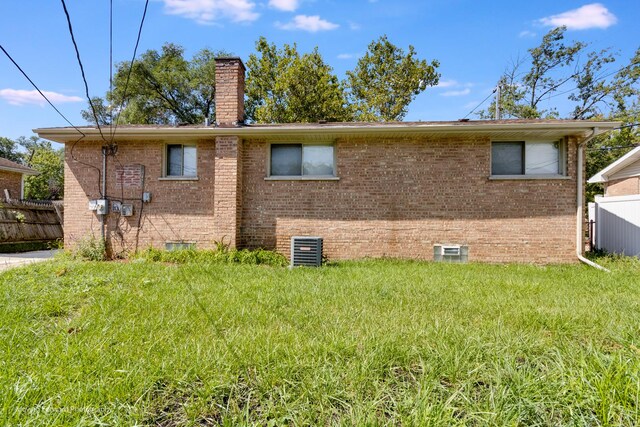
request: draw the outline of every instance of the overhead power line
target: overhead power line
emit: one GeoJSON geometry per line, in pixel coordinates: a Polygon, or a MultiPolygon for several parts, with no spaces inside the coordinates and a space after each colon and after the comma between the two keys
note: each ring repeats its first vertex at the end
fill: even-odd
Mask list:
{"type": "Polygon", "coordinates": [[[66,6],[65,0],[61,0],[65,15],[67,20],[69,33],[70,33],[71,39],[75,49],[77,59],[80,69],[85,88],[85,94],[89,103],[90,108],[102,139],[107,142],[106,138],[104,136],[96,113],[95,108],[89,94],[89,89],[84,69],[77,44],[75,38],[73,31],[73,27],[71,21],[69,13],[66,6]]]}
{"type": "MultiPolygon", "coordinates": [[[[113,92],[113,0],[110,0],[109,5],[110,6],[109,11],[109,81],[110,91],[113,92]]],[[[113,110],[111,107],[109,110],[109,118],[110,126],[112,126],[113,118],[113,110]]],[[[113,141],[113,134],[110,140],[113,141]]]]}
{"type": "Polygon", "coordinates": [[[627,128],[630,128],[640,126],[640,122],[636,122],[638,123],[632,123],[624,125],[622,125],[616,128],[613,129],[616,130],[627,128]]]}
{"type": "Polygon", "coordinates": [[[490,98],[496,91],[495,87],[492,92],[483,100],[474,108],[468,113],[462,118],[465,119],[474,112],[490,98]]]}
{"type": "Polygon", "coordinates": [[[1,44],[0,48],[3,52],[8,58],[22,74],[31,84],[37,91],[48,103],[64,120],[84,137],[85,135],[81,130],[72,123],[67,118],[49,99],[39,88],[27,74],[12,57],[1,44]]]}
{"type": "MultiPolygon", "coordinates": [[[[122,98],[120,104],[118,108],[118,114],[116,120],[115,126],[112,133],[111,138],[111,143],[113,143],[118,126],[120,118],[120,114],[123,107],[126,101],[127,97],[127,93],[131,75],[134,62],[136,57],[147,12],[149,1],[150,0],[146,0],[142,16],[139,27],[136,41],[131,61],[130,62],[122,98]]],[[[113,89],[111,89],[112,97],[113,95],[113,89]]]]}

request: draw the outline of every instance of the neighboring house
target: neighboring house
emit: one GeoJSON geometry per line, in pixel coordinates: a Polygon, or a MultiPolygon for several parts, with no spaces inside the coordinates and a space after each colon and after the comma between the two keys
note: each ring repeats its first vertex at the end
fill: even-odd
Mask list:
{"type": "Polygon", "coordinates": [[[24,178],[28,175],[37,175],[40,173],[33,169],[7,159],[0,157],[0,190],[2,193],[0,197],[2,199],[20,199],[24,198],[24,178]]]}
{"type": "MultiPolygon", "coordinates": [[[[114,146],[109,147],[95,127],[80,128],[86,137],[78,142],[79,135],[75,128],[37,128],[38,136],[65,144],[65,243],[69,248],[90,234],[100,236],[103,218],[108,247],[115,251],[193,244],[202,249],[223,242],[239,248],[273,248],[288,255],[291,236],[323,236],[325,255],[331,259],[374,257],[434,258],[434,245],[467,245],[469,260],[496,262],[574,263],[582,249],[583,152],[585,139],[619,125],[607,122],[535,120],[375,123],[339,123],[244,125],[244,67],[239,58],[218,59],[216,66],[216,126],[118,126],[114,146]],[[108,213],[102,216],[87,208],[96,199],[109,199],[108,213]],[[106,182],[102,180],[103,160],[106,165],[106,182]]],[[[90,208],[99,209],[97,201],[90,208]]]]}
{"type": "Polygon", "coordinates": [[[637,147],[590,178],[588,183],[603,183],[605,191],[604,196],[596,196],[595,203],[590,208],[592,218],[595,222],[595,247],[614,253],[620,253],[632,256],[640,256],[640,147],[637,147]]]}
{"type": "Polygon", "coordinates": [[[602,183],[605,191],[604,197],[615,196],[640,195],[640,147],[637,147],[609,165],[589,179],[588,183],[602,183]]]}

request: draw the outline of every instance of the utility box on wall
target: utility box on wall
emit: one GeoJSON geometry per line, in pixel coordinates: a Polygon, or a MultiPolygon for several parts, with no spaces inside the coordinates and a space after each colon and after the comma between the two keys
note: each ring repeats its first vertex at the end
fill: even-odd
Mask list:
{"type": "Polygon", "coordinates": [[[90,211],[94,211],[99,215],[106,215],[108,212],[108,201],[105,199],[98,199],[96,200],[90,200],[89,203],[88,208],[90,211]]]}
{"type": "Polygon", "coordinates": [[[133,216],[133,205],[131,204],[122,204],[121,207],[121,215],[125,217],[128,217],[133,216]]]}

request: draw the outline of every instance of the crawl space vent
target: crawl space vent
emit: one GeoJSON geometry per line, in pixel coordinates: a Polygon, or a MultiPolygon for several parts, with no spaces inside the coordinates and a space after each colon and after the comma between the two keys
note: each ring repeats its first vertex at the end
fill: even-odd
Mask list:
{"type": "Polygon", "coordinates": [[[464,245],[434,245],[434,261],[441,262],[461,262],[463,263],[468,261],[468,246],[464,245]]]}
{"type": "Polygon", "coordinates": [[[291,267],[300,266],[312,266],[319,267],[322,263],[322,259],[323,239],[320,237],[295,236],[291,238],[291,267]]]}
{"type": "Polygon", "coordinates": [[[196,245],[194,242],[190,242],[179,241],[175,242],[166,242],[165,244],[165,248],[167,251],[186,250],[196,249],[196,245]]]}

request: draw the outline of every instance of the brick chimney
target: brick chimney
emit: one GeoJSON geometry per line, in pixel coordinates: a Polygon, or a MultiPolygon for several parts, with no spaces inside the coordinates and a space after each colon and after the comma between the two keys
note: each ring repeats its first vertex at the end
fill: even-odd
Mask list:
{"type": "Polygon", "coordinates": [[[215,58],[215,71],[216,91],[215,95],[216,117],[216,126],[227,127],[236,126],[243,123],[244,119],[244,102],[245,80],[245,66],[240,58],[230,57],[215,58]]]}

